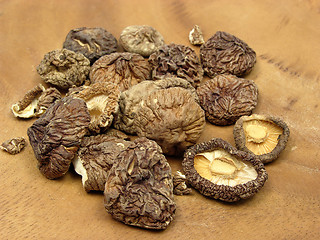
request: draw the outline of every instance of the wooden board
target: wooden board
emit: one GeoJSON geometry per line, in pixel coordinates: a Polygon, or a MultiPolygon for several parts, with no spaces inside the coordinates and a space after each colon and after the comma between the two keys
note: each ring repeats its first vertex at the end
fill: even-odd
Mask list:
{"type": "MultiPolygon", "coordinates": [[[[9,108],[30,89],[42,82],[36,71],[36,67],[47,52],[60,48],[69,30],[84,26],[105,28],[118,38],[123,28],[129,25],[151,25],[162,33],[166,41],[191,46],[188,41],[188,33],[196,23],[201,27],[206,40],[218,30],[232,33],[245,41],[257,52],[257,63],[252,71],[246,78],[254,80],[260,89],[259,102],[255,112],[275,115],[283,118],[290,127],[291,135],[287,147],[278,160],[265,166],[270,176],[263,189],[251,199],[232,204],[205,198],[196,191],[190,196],[176,196],[177,209],[175,219],[165,231],[150,231],[128,226],[114,220],[104,211],[102,194],[85,192],[82,187],[81,178],[72,171],[59,180],[49,180],[42,176],[36,167],[37,163],[30,144],[16,157],[0,151],[0,239],[270,239],[320,239],[320,136],[320,90],[320,1],[312,0],[275,0],[259,1],[249,0],[235,1],[190,0],[186,1],[160,0],[156,1],[140,0],[42,1],[0,0],[0,111],[0,142],[19,135],[27,138],[26,131],[34,120],[21,120],[14,117],[9,108]]],[[[215,137],[220,137],[234,144],[231,127],[218,127],[208,124],[199,141],[205,141],[215,137]]],[[[170,159],[173,170],[181,169],[181,159],[170,159]]],[[[198,47],[192,47],[198,52],[198,47]]]]}

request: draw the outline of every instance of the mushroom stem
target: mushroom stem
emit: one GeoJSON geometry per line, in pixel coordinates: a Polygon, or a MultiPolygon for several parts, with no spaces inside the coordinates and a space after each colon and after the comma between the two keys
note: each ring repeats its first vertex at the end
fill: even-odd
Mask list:
{"type": "Polygon", "coordinates": [[[237,168],[233,160],[228,158],[222,157],[220,158],[216,158],[211,162],[209,166],[210,170],[213,175],[233,175],[237,169],[237,168]]]}
{"type": "Polygon", "coordinates": [[[260,143],[264,142],[268,137],[268,135],[269,135],[266,127],[257,125],[248,125],[245,131],[246,131],[248,140],[249,142],[260,143]]]}

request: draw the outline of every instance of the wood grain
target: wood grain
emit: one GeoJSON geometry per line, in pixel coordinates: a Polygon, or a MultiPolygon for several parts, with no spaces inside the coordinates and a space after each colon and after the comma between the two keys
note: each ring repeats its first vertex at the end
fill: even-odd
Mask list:
{"type": "MultiPolygon", "coordinates": [[[[40,1],[0,0],[0,79],[1,87],[0,102],[1,142],[13,137],[20,136],[26,137],[26,130],[34,120],[21,120],[14,118],[9,107],[21,98],[25,92],[42,81],[36,72],[36,68],[45,53],[61,47],[66,35],[71,29],[84,26],[105,28],[118,38],[123,28],[129,25],[140,24],[151,25],[162,33],[167,43],[173,42],[190,46],[188,39],[188,33],[196,23],[200,26],[206,40],[218,30],[226,31],[244,40],[256,51],[258,58],[255,68],[246,78],[254,80],[259,88],[259,103],[254,113],[264,113],[282,117],[290,127],[291,135],[287,147],[278,160],[266,166],[269,175],[269,179],[263,189],[253,198],[233,204],[228,204],[206,198],[194,190],[191,196],[176,196],[177,208],[176,217],[166,231],[152,231],[126,226],[112,219],[104,210],[102,193],[87,193],[83,190],[80,177],[72,170],[62,179],[51,181],[43,177],[36,167],[37,163],[29,144],[20,154],[13,156],[0,151],[0,180],[2,189],[0,193],[0,239],[258,239],[320,239],[320,153],[319,149],[320,113],[319,99],[320,75],[319,61],[320,57],[320,0],[299,0],[263,1],[245,0],[241,1],[183,0],[152,1],[144,0],[40,1]]],[[[219,127],[208,124],[199,141],[205,141],[219,136],[233,144],[232,127],[219,127]]],[[[181,159],[169,158],[173,170],[181,169],[181,159]]],[[[199,53],[198,47],[192,47],[199,53]]]]}

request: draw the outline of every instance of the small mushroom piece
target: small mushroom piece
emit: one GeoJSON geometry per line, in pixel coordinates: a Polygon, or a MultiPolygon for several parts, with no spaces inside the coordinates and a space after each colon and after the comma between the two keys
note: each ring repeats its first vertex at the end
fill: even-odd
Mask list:
{"type": "Polygon", "coordinates": [[[218,74],[223,74],[225,73],[235,75],[240,77],[250,72],[256,62],[256,54],[254,50],[248,46],[245,42],[238,38],[228,33],[224,32],[218,31],[210,38],[200,47],[200,57],[203,68],[205,72],[209,77],[213,77],[218,74]]]}
{"type": "Polygon", "coordinates": [[[128,89],[132,86],[140,82],[151,78],[151,67],[147,60],[140,55],[135,53],[122,52],[120,53],[114,53],[107,55],[103,56],[96,61],[92,66],[90,72],[90,79],[91,83],[102,82],[109,82],[113,83],[119,87],[120,91],[123,91],[128,89]]]}
{"type": "Polygon", "coordinates": [[[92,191],[104,191],[107,173],[111,168],[115,162],[117,156],[122,150],[126,149],[130,142],[125,140],[103,134],[100,135],[84,137],[79,148],[77,156],[73,161],[74,168],[77,173],[82,176],[82,183],[84,188],[87,192],[92,191]]]}
{"type": "Polygon", "coordinates": [[[49,179],[53,179],[61,177],[68,171],[70,164],[76,153],[80,144],[81,140],[87,132],[90,121],[90,116],[85,103],[82,99],[75,99],[68,97],[57,101],[51,105],[41,117],[35,121],[31,127],[29,127],[27,133],[36,158],[38,161],[38,167],[41,173],[49,179]]]}
{"type": "Polygon", "coordinates": [[[37,117],[41,116],[52,103],[57,100],[61,98],[61,94],[58,90],[54,88],[50,88],[46,89],[43,85],[40,84],[35,87],[26,93],[26,95],[21,100],[16,103],[12,105],[11,109],[15,117],[24,118],[31,118],[36,116],[37,117]]]}
{"type": "Polygon", "coordinates": [[[146,138],[137,138],[117,156],[116,162],[108,172],[105,186],[104,197],[104,205],[107,211],[113,218],[126,224],[149,229],[166,229],[170,223],[174,218],[176,206],[174,201],[172,175],[170,166],[157,143],[146,138]]]}
{"type": "Polygon", "coordinates": [[[72,87],[67,95],[74,98],[78,98],[82,99],[86,102],[89,113],[90,113],[91,119],[89,126],[89,130],[98,133],[103,131],[109,127],[112,123],[113,119],[113,115],[118,111],[118,104],[120,93],[118,86],[112,83],[104,82],[98,82],[88,86],[84,86],[73,88],[72,87]]]}
{"type": "Polygon", "coordinates": [[[38,99],[45,89],[45,88],[40,84],[35,87],[26,93],[26,95],[21,100],[16,103],[12,105],[11,109],[15,117],[24,118],[31,118],[35,116],[35,114],[38,104],[38,99]]]}
{"type": "Polygon", "coordinates": [[[202,194],[209,197],[229,202],[233,202],[242,199],[246,199],[257,193],[263,186],[268,177],[267,173],[262,162],[252,154],[238,150],[224,140],[217,138],[215,138],[207,142],[200,143],[189,148],[185,153],[182,165],[187,179],[190,184],[202,194]]]}
{"type": "Polygon", "coordinates": [[[26,141],[25,138],[21,137],[16,137],[18,138],[13,138],[4,142],[0,145],[0,149],[1,149],[11,154],[16,154],[20,153],[25,146],[26,145],[26,141]]]}
{"type": "Polygon", "coordinates": [[[190,32],[189,35],[189,40],[192,45],[201,45],[205,43],[202,33],[202,32],[199,26],[197,25],[196,24],[190,32]]]}
{"type": "Polygon", "coordinates": [[[192,189],[187,186],[186,181],[186,176],[181,173],[180,171],[176,171],[174,175],[173,176],[173,193],[176,195],[187,195],[191,193],[192,191],[192,189]]]}
{"type": "Polygon", "coordinates": [[[37,71],[42,79],[46,82],[54,85],[59,88],[66,89],[70,88],[74,85],[79,86],[83,84],[87,79],[90,69],[90,62],[84,55],[80,53],[76,53],[67,49],[59,49],[50,52],[46,54],[38,66],[37,71]]]}
{"type": "Polygon", "coordinates": [[[197,87],[203,79],[203,70],[199,59],[194,50],[187,46],[172,43],[168,45],[164,45],[157,51],[150,55],[149,62],[152,67],[152,78],[161,77],[178,77],[187,80],[193,87],[197,87]]]}
{"type": "Polygon", "coordinates": [[[222,74],[210,79],[196,89],[200,100],[201,107],[205,110],[206,118],[210,123],[217,125],[230,125],[235,123],[237,119],[244,115],[250,115],[258,103],[258,88],[254,81],[241,78],[227,74],[222,74]]]}
{"type": "Polygon", "coordinates": [[[278,158],[280,154],[285,148],[290,134],[290,130],[285,122],[279,118],[271,116],[261,115],[257,114],[253,114],[250,116],[243,116],[235,123],[233,132],[236,145],[237,149],[255,154],[259,160],[260,160],[264,163],[268,163],[273,161],[278,158]]]}
{"type": "Polygon", "coordinates": [[[157,30],[150,26],[144,25],[134,25],[126,27],[121,33],[119,41],[122,46],[126,51],[139,54],[145,57],[149,57],[152,53],[158,50],[164,44],[164,40],[161,34],[157,30]]]}
{"type": "Polygon", "coordinates": [[[82,27],[80,28],[72,29],[67,35],[62,47],[72,51],[81,53],[90,60],[91,64],[98,59],[103,56],[117,51],[118,46],[116,38],[112,34],[106,30],[102,28],[92,28],[82,27]]]}
{"type": "MultiPolygon", "coordinates": [[[[182,155],[186,148],[195,144],[201,134],[205,124],[204,112],[196,101],[194,88],[190,89],[186,86],[184,87],[179,80],[175,83],[170,80],[165,79],[154,81],[145,81],[134,86],[121,94],[119,104],[119,112],[116,117],[114,123],[115,127],[128,133],[155,140],[161,147],[163,152],[168,155],[182,155]]],[[[189,85],[186,80],[181,80],[189,85]]]]}

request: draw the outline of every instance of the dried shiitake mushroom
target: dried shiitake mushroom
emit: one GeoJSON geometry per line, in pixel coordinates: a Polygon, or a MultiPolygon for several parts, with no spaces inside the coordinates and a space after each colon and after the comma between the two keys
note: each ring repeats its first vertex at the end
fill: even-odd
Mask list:
{"type": "Polygon", "coordinates": [[[204,112],[197,102],[194,90],[185,80],[179,79],[172,81],[172,78],[153,81],[144,81],[134,86],[121,94],[119,104],[119,112],[115,119],[114,124],[115,127],[128,133],[155,140],[161,147],[164,153],[168,155],[181,155],[187,147],[195,144],[203,130],[205,122],[204,112]]]}
{"type": "Polygon", "coordinates": [[[64,89],[68,89],[74,85],[79,86],[83,84],[86,81],[90,71],[90,62],[84,55],[80,53],[76,53],[67,49],[59,49],[50,52],[46,54],[37,68],[37,71],[43,80],[47,83],[53,84],[57,87],[64,89]]]}
{"type": "Polygon", "coordinates": [[[67,96],[70,96],[74,98],[78,98],[82,99],[86,102],[89,113],[90,113],[91,119],[89,126],[89,130],[98,133],[103,131],[111,125],[113,120],[113,116],[118,110],[118,104],[120,93],[118,86],[112,83],[104,82],[98,82],[87,86],[76,87],[69,89],[67,96]]]}
{"type": "Polygon", "coordinates": [[[113,218],[126,224],[149,229],[166,229],[170,223],[174,218],[176,206],[173,195],[173,188],[171,168],[157,143],[146,138],[137,138],[117,156],[116,162],[108,172],[105,186],[104,197],[104,205],[107,211],[113,218]]]}
{"type": "Polygon", "coordinates": [[[12,105],[11,109],[15,117],[23,118],[27,118],[38,117],[43,114],[50,105],[55,101],[61,98],[61,95],[59,91],[55,88],[51,88],[45,89],[45,87],[40,84],[35,87],[26,93],[23,99],[12,105]]]}
{"type": "Polygon", "coordinates": [[[238,38],[228,33],[224,32],[218,31],[205,43],[200,47],[200,57],[204,71],[209,77],[213,77],[218,74],[229,73],[238,76],[242,76],[249,73],[252,69],[256,61],[256,54],[254,50],[250,48],[247,44],[238,38]]]}
{"type": "Polygon", "coordinates": [[[122,52],[120,53],[114,53],[107,55],[103,56],[96,61],[92,66],[90,72],[90,79],[91,83],[100,82],[110,82],[115,84],[119,86],[120,92],[128,89],[132,86],[140,82],[145,80],[150,79],[151,67],[147,60],[140,55],[135,53],[122,52]]]}
{"type": "Polygon", "coordinates": [[[90,121],[90,116],[85,102],[81,99],[75,99],[68,97],[57,101],[48,108],[44,114],[29,127],[27,133],[36,158],[39,163],[38,165],[39,169],[43,175],[50,179],[58,178],[64,175],[68,170],[72,160],[79,147],[81,140],[87,132],[90,121]]]}
{"type": "Polygon", "coordinates": [[[161,34],[157,30],[150,26],[142,25],[133,25],[125,28],[121,33],[119,41],[122,46],[126,51],[139,54],[145,57],[149,57],[152,53],[158,50],[164,44],[164,40],[161,34]]]}
{"type": "Polygon", "coordinates": [[[77,156],[73,161],[74,168],[77,173],[82,176],[82,183],[84,188],[87,192],[92,191],[104,191],[107,173],[111,168],[115,162],[117,156],[122,150],[126,149],[130,142],[122,139],[103,134],[100,135],[84,137],[79,148],[77,156]]]}
{"type": "Polygon", "coordinates": [[[104,55],[106,55],[117,51],[118,46],[116,38],[112,34],[106,30],[102,28],[94,28],[80,27],[82,28],[77,28],[70,31],[67,35],[62,47],[72,51],[81,53],[90,60],[91,64],[99,58],[104,55]]]}
{"type": "Polygon", "coordinates": [[[254,114],[250,116],[244,116],[239,119],[235,124],[234,129],[234,137],[237,148],[243,151],[249,152],[255,154],[259,160],[260,160],[264,163],[268,163],[273,161],[278,158],[279,155],[286,146],[290,133],[290,131],[287,125],[284,121],[277,117],[254,114]]]}
{"type": "Polygon", "coordinates": [[[242,199],[246,199],[257,193],[263,186],[268,177],[267,173],[262,162],[254,155],[250,153],[238,150],[224,140],[217,138],[212,139],[212,140],[195,145],[189,148],[185,153],[182,165],[187,179],[190,184],[202,194],[209,197],[229,202],[233,202],[242,199]]]}
{"type": "Polygon", "coordinates": [[[197,87],[200,83],[203,78],[203,70],[199,59],[194,50],[187,46],[172,43],[168,45],[164,45],[157,51],[150,55],[149,60],[152,67],[152,78],[159,77],[177,77],[182,78],[186,80],[191,83],[193,87],[197,87]]]}
{"type": "Polygon", "coordinates": [[[16,137],[18,138],[13,138],[8,140],[4,142],[0,145],[0,149],[1,149],[11,154],[16,154],[20,153],[25,146],[26,145],[26,141],[25,138],[21,137],[16,137]]]}
{"type": "Polygon", "coordinates": [[[244,115],[250,115],[257,104],[258,100],[258,88],[254,81],[240,78],[227,74],[222,74],[210,79],[196,89],[199,97],[201,106],[205,111],[206,119],[213,124],[218,125],[230,125],[236,122],[237,119],[244,115]]]}

